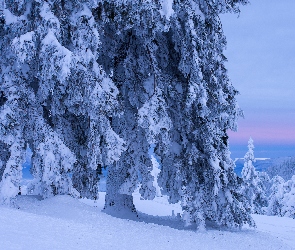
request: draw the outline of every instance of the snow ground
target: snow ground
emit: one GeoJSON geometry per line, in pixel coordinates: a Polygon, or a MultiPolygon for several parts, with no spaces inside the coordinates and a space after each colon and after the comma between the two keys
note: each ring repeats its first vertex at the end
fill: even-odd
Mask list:
{"type": "Polygon", "coordinates": [[[19,196],[17,203],[20,209],[9,208],[0,206],[0,250],[7,250],[76,250],[90,250],[94,249],[107,250],[122,250],[169,249],[186,250],[191,249],[198,250],[233,249],[262,250],[295,249],[295,220],[288,218],[271,217],[258,215],[253,216],[257,224],[257,229],[227,230],[221,230],[210,228],[203,232],[198,232],[192,228],[184,228],[177,215],[180,211],[179,205],[170,205],[164,198],[158,197],[153,201],[140,200],[139,194],[134,194],[135,205],[140,212],[138,221],[116,218],[102,212],[104,201],[104,193],[100,193],[100,198],[96,203],[88,200],[76,200],[68,196],[58,196],[41,201],[31,196],[19,196]],[[171,216],[173,209],[176,216],[171,216]]]}

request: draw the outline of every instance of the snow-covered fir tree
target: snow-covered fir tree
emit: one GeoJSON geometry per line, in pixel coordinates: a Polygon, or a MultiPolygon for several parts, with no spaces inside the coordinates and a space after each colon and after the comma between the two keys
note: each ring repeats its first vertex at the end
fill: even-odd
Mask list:
{"type": "MultiPolygon", "coordinates": [[[[3,95],[5,96],[5,102],[3,106],[4,116],[1,120],[6,135],[1,138],[9,137],[9,141],[3,142],[8,146],[16,139],[15,135],[20,143],[14,142],[17,146],[11,148],[10,157],[14,159],[14,165],[8,160],[4,174],[5,178],[2,179],[1,190],[4,190],[8,188],[13,189],[9,183],[14,183],[14,192],[10,192],[4,191],[11,200],[18,192],[21,176],[22,163],[24,162],[23,155],[25,142],[34,145],[37,139],[43,137],[48,132],[46,129],[40,130],[41,129],[34,130],[36,124],[41,122],[43,113],[37,103],[35,93],[36,93],[37,71],[36,67],[37,51],[37,40],[36,32],[32,30],[36,23],[30,18],[35,15],[33,2],[13,1],[6,1],[4,5],[4,20],[3,24],[4,30],[2,52],[3,60],[1,60],[2,80],[3,95]],[[18,154],[17,158],[14,154],[18,154]]],[[[41,126],[46,128],[46,124],[42,122],[41,126]]]]}
{"type": "MultiPolygon", "coordinates": [[[[243,196],[237,191],[239,187],[236,176],[233,171],[233,163],[229,156],[229,150],[227,140],[227,129],[235,129],[236,119],[240,113],[235,98],[237,92],[230,84],[224,64],[225,58],[222,53],[225,46],[225,40],[218,15],[226,11],[238,11],[236,2],[187,1],[183,2],[161,1],[160,3],[151,1],[143,3],[138,1],[103,1],[93,12],[101,29],[102,52],[99,60],[104,66],[105,71],[112,75],[112,79],[120,91],[124,115],[111,120],[113,128],[127,142],[127,150],[116,164],[110,168],[107,187],[106,208],[129,206],[129,210],[133,210],[131,193],[135,190],[139,172],[142,184],[141,194],[146,198],[151,198],[155,195],[150,176],[151,164],[147,155],[149,144],[156,143],[156,151],[162,162],[161,185],[171,202],[183,201],[184,217],[188,223],[196,223],[203,227],[207,219],[221,225],[238,226],[252,221],[243,205],[243,196]]],[[[238,1],[239,4],[247,1],[238,1]]]]}
{"type": "Polygon", "coordinates": [[[283,184],[284,192],[284,196],[282,202],[282,213],[281,211],[282,216],[286,216],[295,219],[295,175],[293,175],[292,178],[283,184]]]}
{"type": "Polygon", "coordinates": [[[71,170],[73,175],[72,183],[82,196],[97,199],[98,180],[101,168],[108,165],[106,210],[134,210],[132,193],[140,182],[141,186],[140,192],[143,198],[152,199],[156,193],[149,149],[155,144],[155,151],[161,162],[162,170],[159,177],[159,184],[172,203],[181,201],[186,224],[196,223],[200,227],[204,227],[207,220],[226,226],[240,226],[245,223],[253,224],[233,170],[234,165],[229,155],[227,129],[236,129],[236,121],[241,112],[237,105],[235,97],[237,92],[230,83],[224,64],[226,59],[223,54],[226,43],[219,16],[223,12],[239,12],[238,5],[247,3],[247,0],[214,1],[210,0],[162,1],[101,0],[69,1],[47,1],[43,0],[13,1],[5,1],[0,27],[5,39],[1,41],[1,54],[5,60],[1,64],[1,76],[5,83],[1,88],[1,109],[5,117],[8,105],[12,111],[4,122],[15,116],[17,120],[2,141],[0,150],[9,154],[1,159],[1,164],[6,166],[1,183],[13,183],[15,189],[19,182],[20,164],[25,143],[29,143],[33,153],[33,175],[37,178],[44,196],[69,192],[71,184],[69,177],[71,170]],[[19,115],[23,108],[27,116],[19,115]],[[10,181],[12,174],[15,179],[10,181]]]}
{"type": "Polygon", "coordinates": [[[153,185],[153,176],[151,175],[152,163],[148,152],[151,144],[153,144],[154,136],[160,134],[162,129],[170,126],[165,109],[165,102],[162,97],[162,84],[157,74],[157,64],[155,56],[155,45],[153,41],[156,33],[163,28],[161,22],[165,22],[161,15],[160,10],[161,5],[153,1],[141,2],[143,1],[128,1],[124,2],[116,1],[103,1],[94,11],[97,23],[102,27],[101,32],[101,43],[102,52],[99,60],[104,66],[105,71],[110,73],[113,80],[120,92],[120,102],[124,111],[122,115],[112,119],[112,126],[115,132],[123,138],[127,145],[127,149],[122,155],[119,161],[108,168],[108,172],[106,202],[105,208],[107,211],[114,210],[134,210],[132,193],[136,188],[138,183],[141,183],[140,194],[146,199],[152,199],[155,195],[155,188],[153,185]]]}
{"type": "Polygon", "coordinates": [[[268,203],[267,214],[270,215],[281,215],[282,213],[282,200],[284,196],[284,191],[283,186],[284,182],[285,182],[283,178],[279,176],[274,176],[271,180],[271,184],[270,192],[271,192],[268,198],[268,203]]]}
{"type": "Polygon", "coordinates": [[[110,118],[118,113],[116,97],[119,91],[97,63],[99,40],[97,29],[91,10],[93,2],[88,0],[81,3],[74,1],[56,1],[52,3],[44,2],[41,11],[44,15],[44,25],[45,35],[42,41],[40,57],[42,57],[40,87],[38,93],[38,97],[47,114],[47,119],[55,130],[61,135],[66,144],[74,153],[77,160],[73,169],[73,185],[80,193],[82,197],[97,199],[99,175],[101,171],[101,167],[111,163],[119,157],[124,148],[124,141],[115,134],[110,125],[110,118]]]}
{"type": "MultiPolygon", "coordinates": [[[[0,64],[0,90],[1,94],[0,113],[0,144],[1,166],[0,203],[13,204],[14,198],[18,193],[22,174],[22,164],[24,160],[25,144],[25,129],[28,124],[27,119],[27,105],[28,100],[27,85],[28,71],[26,67],[22,68],[19,62],[25,61],[27,59],[25,55],[21,55],[22,51],[16,51],[14,48],[19,36],[20,43],[30,46],[26,41],[26,35],[21,36],[27,32],[28,28],[27,24],[23,22],[25,9],[23,1],[17,2],[9,1],[6,5],[12,9],[10,10],[7,9],[5,3],[0,5],[0,53],[1,57],[0,64]]],[[[29,53],[27,57],[29,58],[33,53],[29,53]]]]}
{"type": "MultiPolygon", "coordinates": [[[[33,153],[33,166],[32,170],[34,176],[49,176],[42,173],[47,168],[44,160],[37,160],[38,157],[45,158],[54,151],[55,159],[66,157],[60,150],[68,148],[75,154],[76,162],[70,161],[74,166],[61,166],[61,174],[71,169],[73,173],[73,183],[82,196],[96,199],[97,191],[98,176],[101,167],[118,159],[124,148],[124,142],[111,128],[109,119],[117,113],[117,103],[116,98],[118,91],[110,79],[96,62],[99,43],[98,34],[91,11],[92,1],[85,1],[81,3],[74,1],[32,1],[5,1],[2,17],[1,28],[5,39],[1,41],[1,46],[3,59],[1,67],[2,77],[9,84],[9,77],[13,79],[16,94],[22,94],[22,98],[17,99],[25,112],[21,119],[17,119],[22,125],[20,135],[23,140],[30,143],[33,153]],[[47,143],[40,152],[41,143],[47,143]],[[47,145],[56,141],[57,145],[47,145]]],[[[7,96],[15,96],[4,92],[9,89],[2,84],[1,99],[7,102],[7,96]]],[[[58,183],[52,183],[52,186],[59,187],[59,190],[68,190],[67,183],[63,189],[58,183]]],[[[4,143],[1,147],[5,151],[10,146],[4,143]]],[[[51,178],[51,180],[59,180],[59,178],[51,178]]],[[[49,184],[49,179],[44,182],[49,184]]]]}
{"type": "Polygon", "coordinates": [[[230,158],[227,133],[228,129],[236,130],[236,119],[241,114],[235,99],[237,92],[230,83],[224,64],[226,59],[223,54],[226,43],[219,17],[220,12],[237,10],[237,5],[230,1],[226,4],[220,1],[188,1],[180,2],[176,1],[173,6],[174,14],[171,18],[171,28],[157,41],[165,57],[161,58],[160,70],[168,82],[165,93],[169,116],[172,121],[172,128],[169,133],[171,143],[167,153],[158,143],[156,152],[162,159],[162,170],[160,174],[160,184],[165,194],[169,195],[171,203],[181,201],[184,212],[183,217],[187,224],[196,223],[200,228],[205,226],[206,221],[212,221],[219,225],[234,226],[240,226],[244,223],[252,224],[253,222],[243,204],[245,198],[238,192],[239,186],[236,176],[233,171],[234,164],[230,158]],[[162,48],[166,48],[165,53],[162,48]]]}
{"type": "Polygon", "coordinates": [[[267,206],[267,200],[263,184],[259,177],[259,175],[255,168],[253,164],[256,161],[254,157],[254,146],[252,138],[250,138],[248,142],[248,150],[244,157],[244,162],[245,160],[244,166],[242,170],[242,177],[243,181],[242,188],[242,192],[245,196],[251,208],[251,212],[254,213],[262,214],[264,213],[262,208],[267,206]]]}
{"type": "Polygon", "coordinates": [[[275,176],[272,180],[273,185],[272,186],[271,190],[272,192],[269,198],[268,215],[286,216],[287,217],[295,218],[295,205],[294,207],[295,201],[295,174],[291,179],[285,182],[282,177],[278,176],[275,176]]]}

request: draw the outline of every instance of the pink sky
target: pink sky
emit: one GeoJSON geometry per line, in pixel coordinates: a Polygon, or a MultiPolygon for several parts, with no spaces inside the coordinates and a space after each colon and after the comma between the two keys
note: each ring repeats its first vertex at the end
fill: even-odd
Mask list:
{"type": "Polygon", "coordinates": [[[227,49],[224,54],[228,59],[227,65],[229,76],[232,81],[233,85],[241,94],[237,97],[239,105],[244,112],[245,119],[240,118],[238,123],[239,127],[238,132],[229,132],[229,141],[231,146],[240,145],[246,145],[250,136],[253,138],[255,145],[291,145],[295,150],[295,46],[295,27],[294,29],[295,17],[294,13],[295,5],[295,0],[274,1],[264,0],[251,1],[251,4],[242,7],[240,15],[226,14],[222,16],[222,22],[225,34],[227,38],[227,49]]]}
{"type": "Polygon", "coordinates": [[[272,144],[283,145],[281,144],[295,145],[295,113],[293,116],[287,115],[283,113],[279,114],[274,113],[273,115],[266,113],[261,110],[261,114],[257,113],[257,112],[247,115],[247,112],[245,112],[245,118],[239,119],[238,124],[238,131],[236,132],[229,131],[229,136],[231,144],[245,144],[248,140],[250,136],[259,144],[272,144]]]}
{"type": "Polygon", "coordinates": [[[231,144],[247,144],[248,139],[251,137],[254,139],[257,144],[271,144],[282,145],[280,144],[289,145],[295,145],[295,140],[294,129],[289,128],[283,129],[282,128],[278,129],[274,127],[264,127],[248,126],[242,127],[244,126],[240,126],[239,130],[240,131],[236,132],[229,131],[229,140],[231,144]]]}
{"type": "Polygon", "coordinates": [[[252,105],[246,106],[246,103],[244,103],[245,108],[244,112],[245,118],[240,118],[238,122],[238,131],[236,132],[229,131],[230,144],[245,144],[248,140],[250,136],[254,139],[257,144],[288,145],[295,145],[295,113],[291,112],[278,112],[275,110],[262,108],[251,108],[252,105]]]}

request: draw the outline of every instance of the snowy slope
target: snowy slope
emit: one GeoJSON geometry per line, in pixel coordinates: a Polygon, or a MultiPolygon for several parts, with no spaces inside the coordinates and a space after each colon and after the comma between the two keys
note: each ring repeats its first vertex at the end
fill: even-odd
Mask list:
{"type": "Polygon", "coordinates": [[[159,250],[164,249],[198,249],[202,250],[227,249],[268,249],[285,249],[295,249],[295,219],[261,216],[254,217],[258,224],[258,229],[244,229],[240,231],[220,230],[211,228],[204,232],[197,232],[192,229],[184,229],[182,224],[177,217],[170,216],[173,210],[176,215],[180,209],[178,205],[169,205],[164,199],[159,197],[153,201],[141,201],[139,195],[134,195],[136,207],[143,212],[139,214],[140,219],[136,221],[116,218],[101,212],[104,201],[104,196],[102,192],[97,203],[87,200],[78,201],[68,196],[59,196],[39,202],[35,197],[23,196],[18,199],[19,210],[0,206],[0,250],[15,250],[19,249],[28,250],[57,249],[68,250],[81,249],[85,250],[98,249],[129,249],[155,249],[159,250]],[[151,216],[158,214],[162,217],[151,216]]]}

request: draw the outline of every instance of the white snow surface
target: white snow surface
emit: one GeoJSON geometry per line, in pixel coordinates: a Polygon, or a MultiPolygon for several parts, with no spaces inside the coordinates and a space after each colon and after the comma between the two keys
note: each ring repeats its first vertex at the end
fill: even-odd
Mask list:
{"type": "Polygon", "coordinates": [[[208,227],[206,231],[199,232],[192,228],[184,228],[177,215],[180,211],[179,204],[174,205],[168,204],[166,197],[157,197],[152,201],[141,200],[139,194],[134,194],[134,201],[139,213],[139,220],[131,220],[113,217],[102,212],[104,201],[104,193],[100,193],[100,199],[96,202],[84,199],[78,200],[68,196],[56,196],[42,201],[33,196],[19,196],[17,200],[19,209],[0,206],[0,250],[40,250],[53,249],[58,250],[91,249],[110,249],[114,250],[131,249],[155,249],[159,250],[164,249],[180,250],[184,249],[205,250],[239,249],[256,250],[285,249],[283,250],[295,249],[295,220],[288,218],[283,218],[270,216],[254,215],[257,225],[257,229],[228,230],[208,227]],[[171,216],[173,209],[176,216],[171,216]]]}

